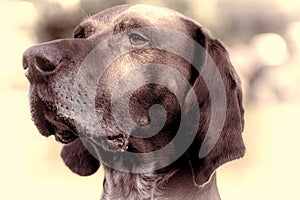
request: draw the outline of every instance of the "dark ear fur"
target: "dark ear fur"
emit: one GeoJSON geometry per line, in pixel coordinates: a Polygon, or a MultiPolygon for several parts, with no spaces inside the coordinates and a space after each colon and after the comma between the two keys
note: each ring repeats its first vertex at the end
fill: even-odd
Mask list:
{"type": "Polygon", "coordinates": [[[92,174],[96,172],[100,166],[100,162],[89,153],[89,152],[83,144],[80,138],[76,139],[76,140],[69,144],[64,146],[61,153],[61,157],[62,157],[66,165],[75,173],[82,176],[87,176],[92,174]]]}
{"type": "MultiPolygon", "coordinates": [[[[187,152],[194,178],[194,182],[196,186],[201,186],[208,182],[215,171],[219,166],[229,161],[240,158],[244,155],[245,149],[241,134],[244,126],[244,110],[242,104],[242,93],[239,78],[231,63],[227,52],[223,45],[217,40],[213,39],[204,31],[198,25],[197,32],[197,36],[193,38],[206,49],[207,56],[211,57],[220,73],[223,80],[226,92],[226,99],[227,105],[226,112],[226,116],[223,128],[217,142],[210,152],[204,158],[199,158],[198,154],[207,131],[211,115],[211,105],[210,94],[204,80],[201,76],[201,68],[207,64],[207,59],[200,59],[205,62],[195,62],[199,65],[194,65],[200,72],[193,83],[193,89],[198,97],[198,102],[194,102],[190,99],[188,94],[185,101],[185,112],[187,127],[192,127],[196,124],[199,124],[198,130],[195,139],[187,152]],[[200,111],[200,118],[195,117],[193,113],[197,105],[200,111]],[[194,120],[199,118],[199,122],[194,120]]],[[[196,56],[194,60],[198,60],[196,56]]]]}

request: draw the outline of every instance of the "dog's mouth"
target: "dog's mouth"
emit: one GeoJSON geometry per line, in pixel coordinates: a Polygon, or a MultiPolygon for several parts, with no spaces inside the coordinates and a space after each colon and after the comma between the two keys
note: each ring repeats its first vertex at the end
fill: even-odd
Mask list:
{"type": "Polygon", "coordinates": [[[73,142],[75,140],[80,137],[88,140],[94,143],[95,144],[100,146],[107,151],[123,151],[127,150],[128,146],[128,141],[124,135],[120,134],[113,135],[107,136],[95,137],[88,135],[78,134],[74,125],[74,121],[67,118],[66,118],[58,116],[50,112],[45,112],[44,117],[45,115],[45,119],[50,125],[51,123],[51,129],[55,132],[54,134],[56,141],[66,144],[73,142]]]}
{"type": "Polygon", "coordinates": [[[112,136],[93,137],[89,137],[88,140],[93,143],[99,146],[106,151],[115,152],[123,152],[127,150],[128,148],[128,139],[125,135],[119,134],[118,135],[112,136]]]}
{"type": "Polygon", "coordinates": [[[95,144],[100,146],[104,149],[108,151],[123,151],[127,150],[128,146],[128,139],[125,134],[116,133],[104,134],[100,136],[93,136],[89,134],[83,133],[76,128],[76,125],[74,120],[57,113],[57,108],[50,103],[44,99],[40,98],[34,88],[30,96],[31,112],[33,121],[37,128],[40,133],[45,136],[49,136],[54,135],[55,139],[59,142],[65,144],[70,143],[79,138],[84,138],[89,140],[95,144]]]}

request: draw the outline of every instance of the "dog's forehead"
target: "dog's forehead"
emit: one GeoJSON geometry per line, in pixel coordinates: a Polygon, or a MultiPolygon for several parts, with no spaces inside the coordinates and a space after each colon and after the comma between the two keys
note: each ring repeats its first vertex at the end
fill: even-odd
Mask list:
{"type": "Polygon", "coordinates": [[[161,20],[175,20],[179,18],[184,16],[180,13],[174,10],[167,8],[163,7],[159,7],[150,5],[139,4],[129,8],[124,14],[125,16],[126,14],[142,18],[145,18],[155,24],[160,22],[161,24],[161,20]]]}
{"type": "Polygon", "coordinates": [[[92,16],[92,17],[87,19],[87,20],[91,20],[98,21],[104,24],[108,24],[115,20],[119,15],[131,7],[128,5],[121,5],[119,6],[115,6],[102,11],[92,16]]]}
{"type": "Polygon", "coordinates": [[[129,5],[119,5],[121,6],[117,6],[109,8],[98,13],[92,16],[88,17],[84,20],[81,22],[79,26],[83,27],[87,26],[91,26],[100,28],[109,27],[113,22],[119,15],[130,7],[129,5]]]}
{"type": "Polygon", "coordinates": [[[116,6],[100,12],[84,21],[82,24],[89,23],[93,24],[94,26],[101,27],[107,25],[112,25],[118,22],[122,21],[122,19],[127,19],[129,18],[142,20],[146,21],[154,26],[162,26],[165,24],[174,25],[174,23],[179,23],[179,18],[186,18],[185,16],[174,10],[162,7],[153,6],[151,5],[138,4],[133,6],[126,5],[116,6]]]}

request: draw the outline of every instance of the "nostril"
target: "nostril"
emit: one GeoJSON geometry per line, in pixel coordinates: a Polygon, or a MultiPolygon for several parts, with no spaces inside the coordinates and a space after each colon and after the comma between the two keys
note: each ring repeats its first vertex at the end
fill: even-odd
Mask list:
{"type": "Polygon", "coordinates": [[[47,59],[45,58],[37,57],[35,58],[36,62],[36,67],[42,71],[45,72],[50,72],[54,70],[55,70],[56,66],[47,59]]]}

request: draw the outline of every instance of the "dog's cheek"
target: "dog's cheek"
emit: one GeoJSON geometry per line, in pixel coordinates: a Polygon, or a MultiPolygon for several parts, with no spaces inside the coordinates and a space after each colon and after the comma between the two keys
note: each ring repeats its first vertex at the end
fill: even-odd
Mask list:
{"type": "Polygon", "coordinates": [[[64,145],[63,150],[62,148],[61,156],[66,165],[70,168],[70,170],[77,174],[81,176],[87,176],[92,174],[96,172],[100,166],[100,162],[90,154],[86,148],[85,148],[80,139],[77,139],[77,140],[67,145],[64,145]]]}

